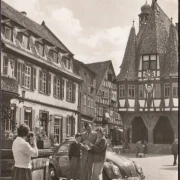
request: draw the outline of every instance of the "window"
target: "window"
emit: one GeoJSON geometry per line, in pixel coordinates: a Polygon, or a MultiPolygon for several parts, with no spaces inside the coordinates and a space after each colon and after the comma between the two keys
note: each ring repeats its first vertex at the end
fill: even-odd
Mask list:
{"type": "Polygon", "coordinates": [[[26,49],[30,48],[29,47],[29,37],[28,37],[24,35],[22,37],[22,46],[26,49]]]}
{"type": "Polygon", "coordinates": [[[42,80],[42,92],[46,94],[46,80],[47,76],[46,73],[43,73],[42,80]]]}
{"type": "Polygon", "coordinates": [[[31,86],[31,67],[27,66],[25,66],[24,81],[25,79],[24,87],[28,88],[29,90],[31,86]]]}
{"type": "Polygon", "coordinates": [[[42,93],[50,95],[51,93],[51,74],[45,71],[40,70],[39,73],[39,91],[42,93]]]}
{"type": "Polygon", "coordinates": [[[141,83],[141,85],[139,85],[139,98],[144,98],[144,87],[141,83]]]}
{"type": "Polygon", "coordinates": [[[125,86],[123,85],[119,85],[119,97],[125,97],[125,86]]]}
{"type": "Polygon", "coordinates": [[[13,78],[15,77],[15,61],[8,58],[9,57],[4,56],[3,61],[3,75],[13,78]]]}
{"type": "Polygon", "coordinates": [[[91,108],[93,108],[93,98],[91,96],[91,108]]]}
{"type": "Polygon", "coordinates": [[[112,82],[112,74],[108,73],[108,81],[112,82]]]}
{"type": "Polygon", "coordinates": [[[178,83],[172,83],[172,96],[174,97],[178,97],[178,83]]]}
{"type": "Polygon", "coordinates": [[[32,109],[30,108],[26,108],[24,111],[24,123],[30,127],[31,130],[32,128],[32,109]]]}
{"type": "Polygon", "coordinates": [[[152,70],[156,70],[157,68],[157,66],[156,55],[143,55],[143,70],[150,70],[148,69],[152,70]]]}
{"type": "Polygon", "coordinates": [[[68,69],[70,69],[70,60],[64,57],[63,60],[64,66],[68,69]]]}
{"type": "Polygon", "coordinates": [[[87,81],[87,77],[85,72],[84,74],[84,82],[86,85],[87,81]]]}
{"type": "Polygon", "coordinates": [[[72,117],[68,116],[66,120],[66,135],[69,136],[73,136],[75,133],[75,119],[72,117]]]}
{"type": "Polygon", "coordinates": [[[164,86],[164,95],[165,97],[169,97],[170,93],[170,88],[169,83],[165,83],[164,86]]]}
{"type": "Polygon", "coordinates": [[[54,78],[54,97],[55,97],[63,99],[64,97],[64,79],[60,78],[57,78],[55,75],[54,78]]]}
{"type": "Polygon", "coordinates": [[[12,28],[6,26],[5,29],[5,38],[11,41],[12,41],[12,28]]]}
{"type": "Polygon", "coordinates": [[[58,143],[59,145],[61,142],[61,122],[62,118],[60,116],[59,118],[55,118],[54,121],[54,142],[58,143]]]}
{"type": "Polygon", "coordinates": [[[107,89],[103,89],[102,92],[102,97],[104,98],[108,98],[109,97],[109,93],[107,89]]]}
{"type": "Polygon", "coordinates": [[[66,83],[66,92],[67,90],[66,95],[67,101],[74,102],[76,101],[76,85],[75,84],[68,81],[66,83]]]}
{"type": "Polygon", "coordinates": [[[44,55],[44,47],[41,43],[37,43],[38,48],[39,52],[39,54],[42,58],[44,55]]]}
{"type": "Polygon", "coordinates": [[[135,86],[133,85],[128,85],[128,97],[133,98],[135,97],[135,86]]]}
{"type": "Polygon", "coordinates": [[[103,116],[103,108],[101,107],[99,107],[99,115],[102,116],[103,116]]]}
{"type": "Polygon", "coordinates": [[[89,95],[88,97],[88,105],[87,103],[88,107],[91,107],[91,101],[89,95]]]}
{"type": "Polygon", "coordinates": [[[36,88],[36,70],[37,69],[33,68],[33,90],[37,89],[36,88]]]}
{"type": "Polygon", "coordinates": [[[156,84],[155,87],[155,98],[160,98],[161,96],[161,85],[160,84],[156,84]]]}
{"type": "Polygon", "coordinates": [[[86,106],[86,95],[84,93],[84,106],[86,106]]]}
{"type": "Polygon", "coordinates": [[[53,61],[57,63],[58,63],[58,57],[57,53],[53,51],[53,61]]]}

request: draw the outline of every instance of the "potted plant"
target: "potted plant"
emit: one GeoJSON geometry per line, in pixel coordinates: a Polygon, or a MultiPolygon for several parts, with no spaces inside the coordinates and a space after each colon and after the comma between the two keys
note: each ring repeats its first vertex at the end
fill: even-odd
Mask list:
{"type": "Polygon", "coordinates": [[[37,141],[37,147],[40,149],[47,149],[51,147],[51,142],[48,138],[46,134],[46,132],[42,127],[39,129],[39,133],[38,131],[36,135],[37,141]]]}
{"type": "Polygon", "coordinates": [[[14,140],[17,136],[17,130],[15,129],[14,131],[10,130],[5,130],[3,135],[2,142],[2,149],[12,149],[12,144],[14,140]]]}

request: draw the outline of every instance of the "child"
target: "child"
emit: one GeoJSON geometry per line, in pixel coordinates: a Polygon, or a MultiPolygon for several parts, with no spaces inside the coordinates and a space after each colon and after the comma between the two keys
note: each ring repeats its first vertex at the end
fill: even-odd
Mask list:
{"type": "Polygon", "coordinates": [[[70,145],[69,154],[69,161],[70,159],[69,167],[69,171],[67,176],[67,180],[69,180],[74,179],[72,180],[80,179],[80,154],[81,154],[80,150],[81,144],[80,145],[81,139],[82,137],[80,133],[77,133],[75,136],[75,142],[74,142],[70,145]]]}

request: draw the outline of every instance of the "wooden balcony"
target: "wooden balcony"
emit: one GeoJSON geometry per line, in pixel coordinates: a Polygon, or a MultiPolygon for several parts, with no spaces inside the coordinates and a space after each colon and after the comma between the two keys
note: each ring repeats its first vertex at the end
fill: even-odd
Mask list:
{"type": "Polygon", "coordinates": [[[3,101],[5,99],[11,99],[18,96],[18,81],[15,79],[3,76],[1,76],[1,85],[2,97],[3,101]]]}

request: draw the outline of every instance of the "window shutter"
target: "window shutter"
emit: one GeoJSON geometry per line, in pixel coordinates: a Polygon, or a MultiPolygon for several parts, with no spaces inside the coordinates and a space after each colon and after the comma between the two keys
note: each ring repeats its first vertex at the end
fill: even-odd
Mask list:
{"type": "Polygon", "coordinates": [[[3,58],[3,75],[7,75],[8,73],[8,59],[5,55],[3,58]]]}
{"type": "Polygon", "coordinates": [[[19,85],[21,82],[21,68],[22,64],[18,62],[18,63],[17,67],[18,65],[17,70],[18,68],[17,74],[17,78],[19,85]]]}
{"type": "Polygon", "coordinates": [[[48,93],[49,91],[49,87],[48,89],[49,85],[48,86],[49,78],[49,74],[50,73],[46,72],[46,94],[50,94],[48,93]]]}
{"type": "Polygon", "coordinates": [[[39,70],[39,92],[43,91],[42,90],[42,72],[43,71],[39,70]]]}
{"type": "Polygon", "coordinates": [[[75,102],[76,100],[76,85],[74,83],[73,85],[72,92],[73,90],[72,95],[72,101],[75,102]]]}
{"type": "Polygon", "coordinates": [[[51,92],[51,74],[48,74],[48,93],[50,96],[51,92]]]}
{"type": "Polygon", "coordinates": [[[23,63],[22,65],[21,78],[21,85],[24,86],[25,86],[25,65],[23,63]]]}
{"type": "Polygon", "coordinates": [[[15,67],[14,71],[14,75],[17,79],[17,61],[15,59],[14,63],[15,61],[15,66],[14,69],[15,67]]]}
{"type": "Polygon", "coordinates": [[[36,68],[33,68],[33,90],[37,89],[36,88],[36,68]]]}
{"type": "Polygon", "coordinates": [[[30,79],[31,83],[30,85],[31,89],[32,91],[33,89],[33,76],[34,70],[33,72],[33,67],[31,67],[31,81],[30,79]]]}
{"type": "Polygon", "coordinates": [[[63,80],[64,79],[60,78],[60,98],[63,99],[63,80]]]}
{"type": "Polygon", "coordinates": [[[75,133],[75,118],[71,117],[71,135],[72,137],[75,133]]]}
{"type": "Polygon", "coordinates": [[[54,75],[54,97],[56,97],[56,89],[57,79],[54,75]]]}
{"type": "Polygon", "coordinates": [[[66,80],[62,79],[62,90],[61,88],[62,95],[62,99],[64,99],[64,85],[65,81],[66,80]]]}
{"type": "Polygon", "coordinates": [[[69,83],[70,82],[66,81],[66,100],[69,100],[69,83]]]}

